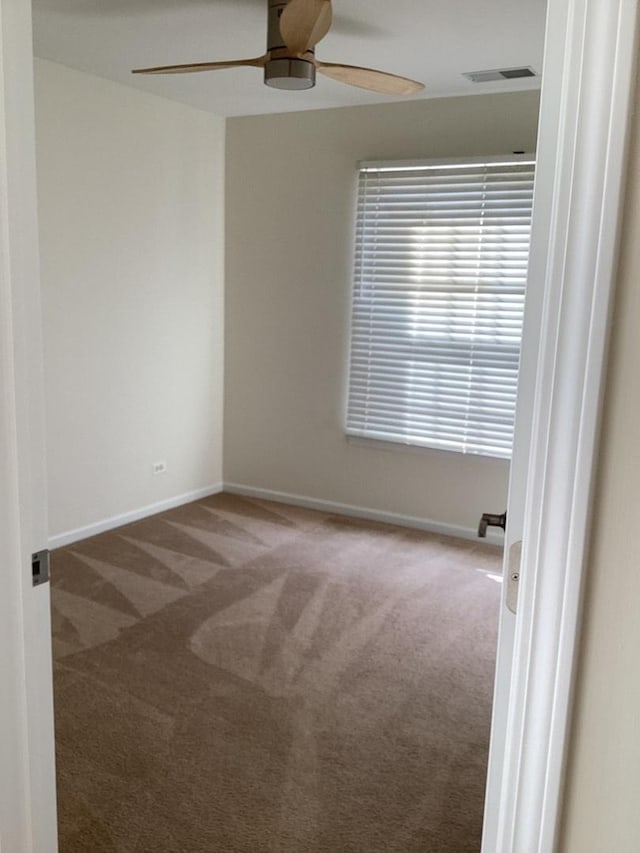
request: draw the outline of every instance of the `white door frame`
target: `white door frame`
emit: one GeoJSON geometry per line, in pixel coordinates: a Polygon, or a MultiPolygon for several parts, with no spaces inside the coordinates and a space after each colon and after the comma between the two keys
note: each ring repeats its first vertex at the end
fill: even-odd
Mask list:
{"type": "MultiPolygon", "coordinates": [[[[493,728],[484,853],[550,853],[556,845],[578,624],[610,305],[613,292],[630,95],[633,85],[637,0],[548,0],[548,21],[531,265],[542,277],[541,299],[527,306],[527,324],[540,323],[541,334],[523,370],[524,381],[536,382],[532,406],[519,405],[516,442],[530,422],[532,442],[526,465],[527,486],[523,508],[509,519],[508,541],[524,540],[519,613],[511,627],[504,618],[502,630],[513,634],[513,656],[499,665],[497,696],[507,695],[497,710],[493,728]]],[[[42,451],[42,369],[38,288],[30,15],[29,0],[0,0],[0,526],[0,559],[3,570],[0,609],[0,853],[53,853],[56,849],[50,649],[42,637],[48,630],[48,589],[30,587],[29,551],[46,546],[44,457],[42,451]]]]}
{"type": "Polygon", "coordinates": [[[37,221],[31,8],[29,0],[0,0],[0,586],[0,853],[54,853],[57,849],[52,687],[51,638],[48,584],[33,588],[31,580],[31,552],[47,548],[46,477],[44,446],[44,403],[37,221]]]}
{"type": "Polygon", "coordinates": [[[589,543],[590,514],[611,303],[614,289],[631,98],[634,89],[638,0],[549,0],[529,279],[520,383],[527,390],[519,394],[506,547],[523,540],[518,616],[502,611],[483,845],[483,853],[552,853],[557,847],[585,562],[589,543]]]}

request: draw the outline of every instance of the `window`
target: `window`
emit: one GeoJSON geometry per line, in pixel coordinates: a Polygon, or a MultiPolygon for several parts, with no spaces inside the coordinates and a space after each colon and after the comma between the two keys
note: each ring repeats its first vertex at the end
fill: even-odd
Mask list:
{"type": "Polygon", "coordinates": [[[366,163],[360,166],[357,211],[347,430],[351,436],[507,458],[511,453],[530,234],[534,170],[533,159],[507,157],[473,162],[366,163]]]}

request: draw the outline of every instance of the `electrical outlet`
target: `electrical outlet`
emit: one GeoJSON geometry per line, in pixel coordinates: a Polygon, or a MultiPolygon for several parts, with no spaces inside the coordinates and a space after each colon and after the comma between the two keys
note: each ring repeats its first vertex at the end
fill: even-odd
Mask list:
{"type": "Polygon", "coordinates": [[[153,474],[161,474],[166,473],[167,469],[167,465],[165,461],[158,461],[153,464],[153,474]]]}

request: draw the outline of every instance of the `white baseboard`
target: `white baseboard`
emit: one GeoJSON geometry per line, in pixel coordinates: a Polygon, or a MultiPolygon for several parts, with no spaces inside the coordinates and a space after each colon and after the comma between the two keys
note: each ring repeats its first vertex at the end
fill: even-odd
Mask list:
{"type": "Polygon", "coordinates": [[[157,502],[153,504],[76,529],[49,537],[48,546],[51,550],[62,547],[98,534],[159,513],[223,491],[222,482],[207,487],[157,502]]]}
{"type": "Polygon", "coordinates": [[[436,534],[496,545],[503,545],[503,534],[489,530],[486,539],[482,540],[477,538],[477,529],[433,520],[320,499],[233,483],[220,483],[171,498],[79,528],[49,537],[48,546],[52,551],[98,534],[223,491],[243,496],[284,503],[334,514],[392,524],[422,530],[436,534]]]}
{"type": "Polygon", "coordinates": [[[478,538],[477,529],[464,526],[445,523],[419,517],[407,516],[395,513],[281,492],[234,483],[225,482],[223,490],[228,493],[299,506],[306,508],[357,518],[388,523],[422,530],[436,534],[476,541],[479,544],[504,545],[504,538],[501,532],[488,531],[486,539],[478,538]]]}

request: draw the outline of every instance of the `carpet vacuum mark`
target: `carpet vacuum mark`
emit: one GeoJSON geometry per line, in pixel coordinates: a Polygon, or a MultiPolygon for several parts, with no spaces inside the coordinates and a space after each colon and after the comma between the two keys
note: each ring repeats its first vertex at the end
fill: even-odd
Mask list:
{"type": "Polygon", "coordinates": [[[409,530],[229,495],[217,495],[69,546],[52,554],[52,585],[60,853],[479,853],[498,613],[500,558],[498,550],[409,530]]]}

